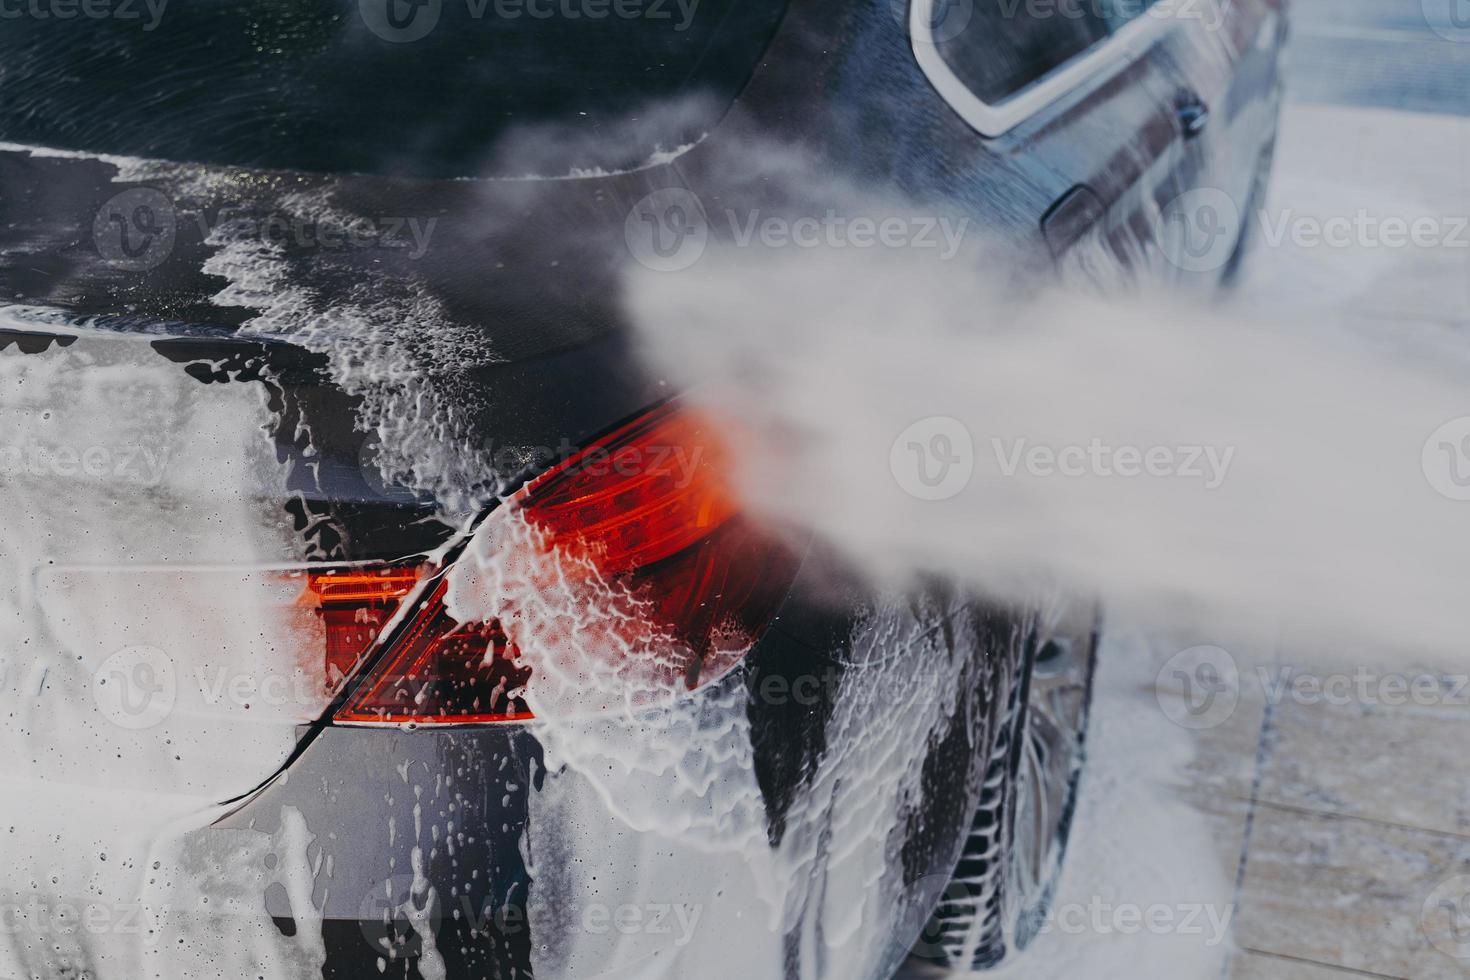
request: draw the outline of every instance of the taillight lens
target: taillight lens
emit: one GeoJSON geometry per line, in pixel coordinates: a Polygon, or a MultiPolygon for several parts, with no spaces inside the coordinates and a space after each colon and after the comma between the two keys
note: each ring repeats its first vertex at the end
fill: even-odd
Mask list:
{"type": "Polygon", "coordinates": [[[440,721],[471,723],[524,719],[532,716],[516,695],[530,673],[516,664],[503,631],[496,623],[463,624],[450,616],[443,601],[447,583],[441,579],[392,648],[380,669],[373,671],[336,715],[337,721],[355,723],[429,723],[440,721]]]}
{"type": "MultiPolygon", "coordinates": [[[[517,546],[561,553],[560,574],[539,587],[573,590],[579,586],[567,573],[581,574],[631,600],[626,607],[635,615],[621,627],[641,645],[652,639],[684,652],[676,678],[690,689],[710,680],[730,664],[710,653],[753,641],[771,618],[794,577],[798,559],[784,543],[754,526],[737,508],[729,482],[729,455],[714,429],[688,411],[667,403],[607,436],[531,482],[487,520],[522,520],[536,531],[534,545],[521,541],[517,546]]],[[[475,723],[526,719],[531,716],[519,694],[532,675],[500,623],[460,623],[445,606],[447,580],[441,579],[334,716],[339,723],[475,723]]]]}
{"type": "Polygon", "coordinates": [[[368,566],[328,566],[303,572],[290,573],[292,577],[305,576],[302,601],[316,612],[324,628],[326,681],[329,692],[338,689],[372,646],[405,597],[417,586],[426,569],[418,563],[368,566]]]}

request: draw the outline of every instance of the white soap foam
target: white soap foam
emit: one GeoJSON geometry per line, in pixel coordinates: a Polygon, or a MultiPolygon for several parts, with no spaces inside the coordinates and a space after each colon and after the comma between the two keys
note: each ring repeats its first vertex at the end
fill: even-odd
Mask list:
{"type": "Polygon", "coordinates": [[[309,894],[316,869],[304,864],[309,836],[299,816],[284,815],[279,836],[238,832],[235,852],[218,831],[211,854],[190,854],[189,836],[220,816],[220,802],[254,787],[276,770],[296,744],[296,726],[319,715],[325,703],[321,627],[296,602],[302,587],[261,569],[296,562],[299,545],[280,511],[284,482],[275,461],[269,405],[259,384],[202,384],[152,349],[147,339],[77,329],[75,342],[37,354],[0,351],[0,414],[4,427],[4,523],[0,544],[0,659],[6,671],[0,729],[5,789],[0,816],[9,862],[0,903],[26,924],[0,937],[0,974],[216,977],[223,961],[239,965],[239,975],[293,975],[322,959],[321,932],[309,894]],[[288,887],[299,926],[295,939],[284,937],[264,916],[263,890],[275,879],[288,887]],[[266,849],[280,855],[273,874],[262,861],[266,849]],[[242,930],[234,914],[249,916],[256,927],[242,930]]]}

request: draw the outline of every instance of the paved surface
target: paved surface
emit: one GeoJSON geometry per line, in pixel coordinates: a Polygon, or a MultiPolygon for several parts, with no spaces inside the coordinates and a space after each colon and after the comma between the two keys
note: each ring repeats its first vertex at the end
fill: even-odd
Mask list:
{"type": "MultiPolygon", "coordinates": [[[[1325,980],[1344,977],[1445,978],[1470,976],[1470,899],[1470,846],[1470,691],[1465,690],[1466,663],[1422,664],[1401,650],[1317,658],[1306,652],[1277,651],[1244,668],[1238,729],[1201,732],[1195,792],[1203,805],[1225,815],[1243,811],[1233,953],[1226,974],[1238,980],[1325,980]],[[1287,663],[1312,676],[1337,679],[1339,696],[1313,695],[1311,684],[1283,697],[1279,681],[1287,663]],[[1401,698],[1392,677],[1439,677],[1438,686],[1401,698]],[[1254,731],[1254,752],[1246,748],[1246,730],[1254,731]]],[[[1293,101],[1284,116],[1278,172],[1268,212],[1294,209],[1323,216],[1367,209],[1379,215],[1459,217],[1470,213],[1470,2],[1451,0],[1307,0],[1296,5],[1289,79],[1293,101]],[[1454,4],[1465,27],[1451,41],[1429,29],[1424,11],[1444,25],[1454,4]]],[[[1403,332],[1459,333],[1470,326],[1470,247],[1450,245],[1418,249],[1264,250],[1244,283],[1252,307],[1351,324],[1367,320],[1403,332]]]]}
{"type": "Polygon", "coordinates": [[[1465,113],[1470,95],[1470,3],[1465,0],[1293,0],[1292,15],[1294,34],[1292,57],[1294,95],[1305,101],[1322,102],[1337,101],[1355,105],[1424,112],[1465,113]]]}
{"type": "MultiPolygon", "coordinates": [[[[1470,705],[1465,663],[1422,664],[1400,650],[1317,656],[1307,651],[1259,651],[1248,647],[1232,651],[1241,669],[1241,702],[1228,724],[1198,732],[1189,794],[1220,830],[1221,852],[1238,854],[1233,944],[1224,973],[1238,980],[1326,980],[1343,977],[1444,978],[1470,976],[1470,881],[1453,880],[1470,872],[1470,705]],[[1438,677],[1437,687],[1400,697],[1395,677],[1438,677]],[[1306,674],[1302,687],[1282,687],[1283,678],[1306,674]],[[1316,693],[1315,678],[1335,687],[1334,693],[1316,693]]],[[[1470,3],[1452,0],[1306,0],[1295,7],[1289,81],[1292,101],[1283,118],[1278,169],[1267,213],[1328,217],[1366,210],[1378,216],[1454,218],[1470,214],[1470,41],[1470,3]],[[1429,28],[1425,9],[1444,26],[1453,2],[1466,26],[1454,41],[1429,28]]],[[[1243,285],[1246,308],[1278,317],[1387,324],[1399,332],[1458,332],[1470,327],[1470,248],[1455,245],[1402,249],[1286,247],[1259,251],[1243,285]]]]}

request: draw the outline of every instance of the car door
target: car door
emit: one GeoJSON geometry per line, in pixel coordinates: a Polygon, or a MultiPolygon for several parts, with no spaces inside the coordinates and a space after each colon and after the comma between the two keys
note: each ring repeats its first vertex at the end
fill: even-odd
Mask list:
{"type": "Polygon", "coordinates": [[[1181,104],[1190,105],[1188,123],[1195,131],[1184,160],[1183,184],[1191,193],[1165,216],[1175,227],[1172,244],[1185,249],[1177,265],[1204,273],[1213,272],[1248,223],[1261,221],[1259,210],[1266,202],[1255,199],[1257,173],[1268,170],[1281,98],[1279,54],[1285,40],[1285,16],[1280,0],[1197,0],[1194,18],[1169,35],[1161,55],[1180,80],[1181,104]]]}
{"type": "Polygon", "coordinates": [[[1214,281],[1228,260],[1238,226],[1211,237],[1206,255],[1194,255],[1200,243],[1190,236],[1202,222],[1217,230],[1229,211],[1213,191],[1230,201],[1234,187],[1214,188],[1234,171],[1219,147],[1231,144],[1232,133],[1202,142],[1213,120],[1208,100],[1228,88],[1235,62],[1233,45],[1216,35],[1226,24],[1240,30],[1243,22],[1226,17],[1236,0],[912,0],[909,27],[917,59],[932,84],[994,154],[1026,157],[1056,174],[1065,190],[1037,220],[1064,277],[1110,288],[1186,279],[1214,281]]]}

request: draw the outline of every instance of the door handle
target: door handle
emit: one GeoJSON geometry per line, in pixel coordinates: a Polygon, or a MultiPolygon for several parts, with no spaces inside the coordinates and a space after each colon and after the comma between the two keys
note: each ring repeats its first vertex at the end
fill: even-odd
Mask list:
{"type": "Polygon", "coordinates": [[[1210,119],[1210,112],[1208,106],[1195,95],[1186,95],[1180,99],[1177,112],[1183,134],[1186,139],[1193,139],[1199,136],[1205,129],[1210,119]]]}
{"type": "Polygon", "coordinates": [[[1054,259],[1059,258],[1105,217],[1107,208],[1097,194],[1085,185],[1079,185],[1072,188],[1049,208],[1041,220],[1041,228],[1043,236],[1054,259]]]}

